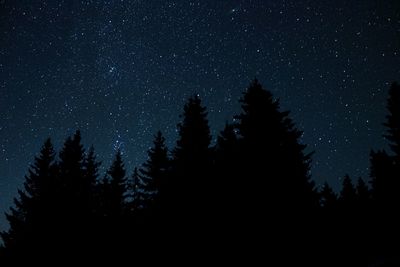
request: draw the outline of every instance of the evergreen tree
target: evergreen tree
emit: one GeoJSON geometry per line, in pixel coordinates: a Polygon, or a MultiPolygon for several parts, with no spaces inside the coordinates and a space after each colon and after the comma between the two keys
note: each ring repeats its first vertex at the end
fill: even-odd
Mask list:
{"type": "Polygon", "coordinates": [[[14,199],[15,207],[11,208],[11,212],[5,215],[10,225],[9,230],[0,234],[3,240],[3,246],[5,254],[10,257],[17,257],[14,259],[18,261],[18,257],[25,257],[36,248],[43,248],[42,244],[46,243],[49,233],[46,233],[46,226],[49,226],[51,213],[56,208],[52,206],[54,202],[54,194],[53,189],[55,181],[56,167],[54,159],[55,153],[50,139],[47,139],[44,144],[38,156],[36,156],[33,164],[25,177],[24,190],[18,190],[19,198],[14,199]]]}
{"type": "Polygon", "coordinates": [[[77,218],[87,215],[86,205],[82,205],[86,200],[86,194],[85,189],[87,189],[87,184],[85,180],[85,173],[84,166],[85,152],[82,144],[81,143],[81,136],[80,131],[76,131],[73,136],[67,138],[59,155],[60,159],[59,166],[59,187],[54,189],[58,191],[60,203],[60,210],[63,214],[60,216],[65,216],[71,219],[81,220],[77,218]]]}
{"type": "Polygon", "coordinates": [[[357,194],[357,199],[359,208],[364,209],[368,207],[370,202],[370,191],[367,185],[361,177],[360,177],[357,182],[356,188],[357,194]]]}
{"type": "Polygon", "coordinates": [[[83,197],[86,198],[82,204],[87,206],[86,208],[89,214],[99,209],[98,204],[98,190],[97,186],[99,174],[99,168],[101,163],[96,160],[95,150],[93,146],[91,146],[84,160],[83,165],[84,174],[83,177],[84,181],[83,182],[83,197]]]}
{"type": "Polygon", "coordinates": [[[203,164],[209,161],[210,151],[209,147],[211,140],[210,130],[208,124],[206,108],[202,106],[200,98],[197,95],[190,98],[184,107],[183,122],[178,124],[178,128],[179,138],[176,147],[173,152],[174,160],[180,167],[188,169],[192,167],[197,167],[196,169],[191,171],[198,171],[199,167],[203,167],[203,164]]]}
{"type": "MultiPolygon", "coordinates": [[[[216,213],[214,216],[227,217],[228,214],[234,214],[239,206],[241,199],[237,197],[237,193],[240,188],[242,180],[238,175],[237,167],[241,165],[240,159],[240,155],[238,155],[238,138],[235,131],[235,125],[227,123],[217,138],[217,142],[215,148],[214,177],[212,189],[212,196],[216,213]]],[[[228,218],[220,218],[224,220],[228,218]]]]}
{"type": "Polygon", "coordinates": [[[226,124],[223,130],[220,134],[217,139],[217,151],[223,155],[220,155],[220,158],[224,158],[227,157],[233,153],[237,145],[237,141],[238,139],[235,130],[235,125],[227,123],[226,124]]]}
{"type": "Polygon", "coordinates": [[[389,113],[386,117],[387,121],[383,125],[387,127],[387,132],[384,136],[389,142],[390,147],[396,156],[397,162],[400,162],[400,85],[396,82],[392,84],[392,85],[389,91],[389,97],[388,101],[387,106],[389,113]]]}
{"type": "Polygon", "coordinates": [[[143,181],[143,177],[139,174],[139,172],[138,168],[135,168],[133,173],[132,175],[131,184],[130,189],[131,187],[132,196],[131,207],[133,211],[137,211],[138,210],[144,208],[145,202],[147,200],[146,195],[145,189],[145,185],[143,181]]]}
{"type": "Polygon", "coordinates": [[[109,177],[106,175],[98,182],[97,186],[98,198],[97,196],[98,204],[97,202],[98,209],[96,212],[98,215],[104,218],[110,218],[111,214],[111,207],[110,200],[112,196],[110,181],[109,177]]]}
{"type": "Polygon", "coordinates": [[[126,172],[122,158],[121,152],[122,151],[118,150],[115,156],[115,158],[111,166],[107,172],[109,178],[110,194],[108,201],[109,201],[109,206],[110,210],[109,211],[112,216],[118,216],[122,215],[125,204],[126,182],[126,172]]]}
{"type": "Polygon", "coordinates": [[[349,175],[345,175],[344,180],[343,178],[342,188],[339,199],[343,208],[347,209],[354,209],[357,199],[357,193],[352,181],[349,175]]]}
{"type": "Polygon", "coordinates": [[[144,180],[145,186],[144,190],[145,190],[150,199],[148,200],[154,200],[159,191],[162,186],[163,181],[166,177],[166,173],[169,165],[168,152],[167,148],[165,144],[165,139],[159,130],[154,138],[153,147],[148,150],[148,158],[140,170],[140,176],[144,180]]]}
{"type": "Polygon", "coordinates": [[[211,151],[210,147],[211,137],[207,117],[206,108],[202,106],[200,98],[197,95],[190,98],[184,107],[183,120],[178,126],[178,131],[179,137],[175,148],[173,151],[173,173],[168,188],[169,199],[173,202],[172,206],[179,207],[191,212],[205,207],[208,200],[205,193],[210,184],[207,180],[210,170],[211,162],[211,151]]]}
{"type": "Polygon", "coordinates": [[[392,155],[387,154],[385,151],[371,152],[371,166],[372,188],[372,195],[375,202],[381,209],[393,210],[398,209],[400,201],[400,197],[398,193],[400,186],[400,87],[397,83],[393,83],[389,91],[389,96],[387,106],[389,113],[386,117],[387,121],[384,124],[388,130],[384,136],[389,142],[390,147],[394,154],[392,155]]]}
{"type": "Polygon", "coordinates": [[[295,128],[294,124],[288,116],[289,112],[280,112],[279,100],[274,100],[271,93],[263,88],[258,80],[254,80],[244,94],[240,101],[242,108],[242,113],[235,117],[237,121],[236,126],[239,134],[240,150],[239,154],[243,167],[238,176],[247,178],[247,182],[242,184],[242,191],[247,192],[246,199],[252,201],[245,206],[266,209],[285,210],[289,209],[293,212],[318,207],[318,195],[309,174],[311,159],[311,155],[304,152],[307,147],[299,142],[302,132],[295,128]]]}
{"type": "Polygon", "coordinates": [[[371,174],[372,196],[374,201],[377,206],[381,208],[389,206],[391,201],[391,195],[396,194],[397,188],[393,187],[394,173],[394,162],[392,157],[387,154],[384,150],[374,152],[373,150],[370,157],[371,163],[371,174]]]}
{"type": "Polygon", "coordinates": [[[321,198],[321,203],[322,207],[326,210],[331,210],[336,208],[338,198],[336,194],[326,181],[323,186],[320,194],[321,198]]]}

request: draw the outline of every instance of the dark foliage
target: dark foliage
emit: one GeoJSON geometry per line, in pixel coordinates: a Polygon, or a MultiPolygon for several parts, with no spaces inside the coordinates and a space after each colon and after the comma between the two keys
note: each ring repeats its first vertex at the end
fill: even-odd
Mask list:
{"type": "Polygon", "coordinates": [[[386,137],[391,148],[392,155],[383,150],[371,153],[371,189],[361,177],[355,184],[347,174],[344,178],[341,191],[337,195],[327,182],[317,191],[310,175],[311,154],[300,141],[302,134],[295,126],[287,111],[280,111],[279,102],[255,79],[240,99],[241,113],[234,117],[234,123],[227,123],[213,146],[206,110],[198,96],[191,97],[185,105],[178,129],[178,138],[170,159],[163,135],[158,131],[145,163],[134,169],[132,176],[127,177],[121,151],[117,152],[113,161],[103,178],[99,180],[99,166],[93,147],[85,153],[79,130],[66,140],[57,158],[49,138],[25,176],[24,186],[7,216],[11,228],[1,233],[3,244],[0,250],[0,262],[12,266],[24,263],[60,262],[67,259],[82,260],[120,259],[151,264],[161,260],[165,263],[181,263],[184,255],[192,262],[200,263],[293,266],[398,266],[399,215],[400,199],[399,189],[400,171],[400,91],[398,83],[393,84],[389,93],[386,137]]]}

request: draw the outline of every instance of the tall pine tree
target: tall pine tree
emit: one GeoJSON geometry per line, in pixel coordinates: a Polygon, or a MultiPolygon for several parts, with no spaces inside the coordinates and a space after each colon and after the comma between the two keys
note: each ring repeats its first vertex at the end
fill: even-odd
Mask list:
{"type": "Polygon", "coordinates": [[[389,113],[386,117],[387,120],[384,124],[388,130],[384,136],[388,141],[393,154],[391,155],[385,152],[386,151],[371,152],[371,166],[372,188],[372,193],[375,203],[382,209],[393,210],[398,209],[400,201],[400,197],[398,193],[400,189],[400,87],[397,83],[393,83],[389,91],[389,96],[387,106],[389,113]]]}
{"type": "Polygon", "coordinates": [[[237,121],[236,126],[239,134],[240,158],[243,165],[240,175],[242,179],[246,178],[241,189],[245,194],[243,199],[254,203],[246,203],[246,207],[253,207],[257,209],[270,209],[293,212],[318,207],[318,195],[309,174],[311,159],[311,154],[305,153],[306,146],[299,142],[302,132],[295,128],[293,121],[289,117],[289,112],[280,111],[279,100],[274,100],[271,93],[263,88],[258,80],[254,80],[244,94],[240,101],[242,108],[242,113],[235,117],[237,121]]]}
{"type": "Polygon", "coordinates": [[[324,209],[325,210],[331,212],[337,207],[337,202],[338,198],[336,194],[326,181],[323,186],[320,194],[321,196],[321,204],[324,209]]]}
{"type": "Polygon", "coordinates": [[[398,162],[400,162],[400,85],[396,82],[391,85],[389,92],[389,98],[387,104],[387,108],[389,113],[386,117],[387,121],[383,124],[387,127],[387,132],[384,136],[389,142],[390,147],[394,153],[398,162]]]}
{"type": "Polygon", "coordinates": [[[99,168],[101,164],[96,158],[95,152],[93,146],[91,146],[85,158],[84,157],[83,168],[84,173],[83,178],[83,201],[82,205],[86,205],[85,209],[86,209],[88,213],[92,214],[99,210],[98,203],[99,203],[98,198],[98,186],[99,168]]]}
{"type": "Polygon", "coordinates": [[[140,169],[140,175],[143,179],[146,185],[144,190],[148,196],[148,202],[154,201],[156,199],[160,189],[162,188],[162,185],[165,181],[169,165],[168,150],[165,144],[165,139],[160,131],[158,131],[154,138],[153,147],[148,150],[148,160],[144,163],[140,169]]]}
{"type": "Polygon", "coordinates": [[[119,149],[116,154],[113,162],[107,173],[109,179],[110,193],[108,201],[110,210],[109,209],[109,213],[113,217],[118,217],[122,215],[125,207],[125,195],[127,187],[126,182],[126,172],[124,164],[122,159],[122,155],[119,149]]]}
{"type": "Polygon", "coordinates": [[[59,154],[60,161],[59,164],[59,188],[54,189],[58,191],[62,215],[68,217],[68,219],[76,221],[87,214],[86,205],[82,204],[86,201],[86,194],[85,190],[87,189],[85,178],[84,162],[85,158],[85,151],[81,142],[81,136],[80,131],[76,131],[73,136],[67,138],[62,149],[59,154]]]}
{"type": "Polygon", "coordinates": [[[349,175],[345,175],[345,176],[342,183],[342,189],[340,193],[339,200],[342,207],[343,208],[350,211],[355,209],[357,201],[357,192],[351,179],[349,175]]]}
{"type": "Polygon", "coordinates": [[[0,234],[3,240],[3,251],[5,259],[8,257],[18,262],[23,257],[28,257],[36,252],[51,246],[49,238],[52,232],[48,228],[52,222],[51,214],[58,207],[54,205],[54,190],[56,172],[55,157],[55,153],[50,139],[47,139],[44,144],[38,156],[36,156],[33,163],[25,177],[24,190],[18,190],[19,198],[14,199],[15,207],[11,208],[11,212],[5,215],[10,225],[9,230],[0,234]]]}
{"type": "Polygon", "coordinates": [[[211,152],[210,147],[211,137],[207,117],[206,107],[202,106],[200,98],[197,95],[190,98],[184,107],[183,117],[182,121],[178,126],[178,133],[179,135],[175,149],[173,150],[172,175],[168,188],[168,192],[169,200],[172,200],[171,205],[181,210],[181,212],[194,214],[208,205],[207,202],[208,201],[206,191],[211,184],[207,179],[209,174],[211,163],[211,152]]]}
{"type": "Polygon", "coordinates": [[[129,204],[131,211],[135,212],[144,208],[148,208],[144,205],[148,204],[148,192],[145,191],[145,184],[143,180],[143,178],[140,174],[138,168],[134,168],[134,170],[128,187],[129,187],[131,194],[131,200],[129,204]]]}

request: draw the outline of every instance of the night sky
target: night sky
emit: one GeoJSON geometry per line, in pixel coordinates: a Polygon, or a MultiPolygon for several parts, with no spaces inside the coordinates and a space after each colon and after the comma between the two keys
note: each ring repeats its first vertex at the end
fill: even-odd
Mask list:
{"type": "MultiPolygon", "coordinates": [[[[104,167],[108,167],[114,153],[120,147],[129,172],[144,161],[155,131],[163,130],[171,149],[176,139],[176,128],[185,100],[193,94],[199,94],[208,108],[210,123],[214,137],[240,109],[237,99],[255,77],[280,100],[283,109],[289,109],[296,124],[304,133],[301,141],[309,145],[308,151],[314,150],[312,174],[318,185],[326,180],[337,189],[341,183],[340,178],[347,173],[354,178],[361,176],[368,178],[369,152],[371,148],[386,148],[386,143],[382,138],[387,92],[391,82],[400,79],[400,5],[398,0],[351,0],[285,1],[271,0],[249,1],[223,0],[180,1],[125,0],[103,1],[67,0],[63,1],[0,0],[0,212],[8,209],[30,163],[47,136],[52,137],[56,148],[60,148],[65,138],[79,128],[82,132],[84,145],[94,145],[104,167]]],[[[6,224],[3,215],[0,219],[0,229],[4,229],[6,224]]]]}

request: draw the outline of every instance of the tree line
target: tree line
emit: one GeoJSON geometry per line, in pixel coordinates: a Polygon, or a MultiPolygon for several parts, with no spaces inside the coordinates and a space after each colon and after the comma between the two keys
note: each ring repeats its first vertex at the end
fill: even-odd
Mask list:
{"type": "Polygon", "coordinates": [[[216,144],[212,145],[206,109],[197,95],[189,98],[184,107],[181,121],[178,125],[178,139],[174,148],[169,150],[160,131],[155,134],[153,144],[148,153],[147,161],[133,170],[126,170],[121,151],[117,152],[111,165],[103,176],[99,172],[100,165],[93,147],[87,149],[82,145],[80,131],[69,137],[57,154],[50,139],[46,140],[26,175],[23,188],[19,190],[13,206],[6,215],[11,228],[0,234],[3,242],[0,252],[0,262],[15,263],[41,261],[52,258],[59,259],[133,259],[149,263],[159,260],[178,262],[190,257],[189,263],[223,263],[243,261],[247,264],[260,263],[282,266],[305,263],[309,266],[394,266],[398,263],[399,239],[400,179],[400,87],[396,82],[390,87],[388,99],[385,136],[392,151],[371,151],[370,185],[360,177],[355,184],[347,174],[344,178],[341,190],[337,194],[327,182],[318,189],[310,175],[312,153],[306,153],[306,146],[300,142],[301,132],[295,125],[287,111],[281,111],[279,101],[255,79],[240,98],[241,112],[218,135],[216,144]]]}

